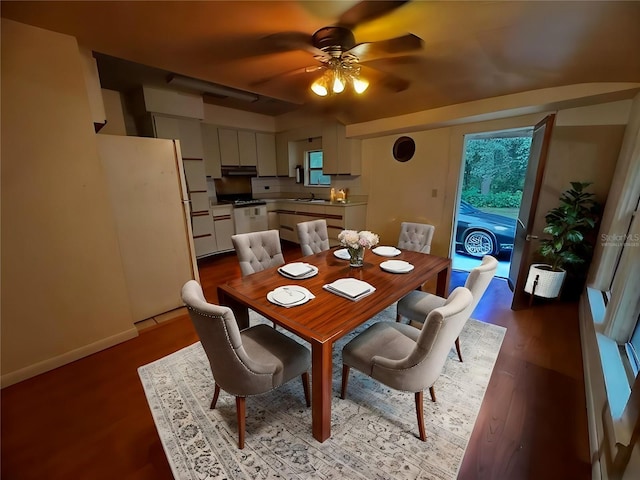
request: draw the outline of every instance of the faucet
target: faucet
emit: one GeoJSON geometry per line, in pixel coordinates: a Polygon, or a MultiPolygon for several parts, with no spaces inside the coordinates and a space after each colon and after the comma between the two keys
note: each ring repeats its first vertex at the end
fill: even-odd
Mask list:
{"type": "Polygon", "coordinates": [[[311,199],[314,200],[315,198],[315,197],[314,193],[311,193],[311,199]]]}

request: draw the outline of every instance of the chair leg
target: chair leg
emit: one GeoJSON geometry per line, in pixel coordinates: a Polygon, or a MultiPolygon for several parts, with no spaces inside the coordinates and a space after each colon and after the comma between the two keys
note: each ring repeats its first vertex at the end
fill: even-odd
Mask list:
{"type": "Polygon", "coordinates": [[[423,391],[418,391],[420,392],[415,392],[415,396],[416,410],[417,417],[419,430],[419,437],[422,441],[426,441],[426,436],[424,423],[423,408],[423,391]]]}
{"type": "Polygon", "coordinates": [[[347,364],[343,364],[342,378],[341,399],[345,399],[346,391],[347,387],[350,368],[347,364]]]}
{"type": "Polygon", "coordinates": [[[219,395],[220,391],[220,387],[216,384],[215,385],[214,396],[211,403],[210,408],[211,409],[215,409],[219,395]]]}
{"type": "Polygon", "coordinates": [[[396,315],[396,322],[401,322],[402,317],[398,312],[396,315]]]}
{"type": "Polygon", "coordinates": [[[455,345],[456,349],[460,362],[463,362],[460,347],[459,337],[457,337],[455,341],[455,345]]]}
{"type": "Polygon", "coordinates": [[[244,449],[245,425],[245,415],[246,417],[245,408],[245,397],[236,396],[237,419],[238,425],[238,434],[239,438],[238,443],[239,449],[244,449]]]}
{"type": "Polygon", "coordinates": [[[305,398],[306,402],[306,406],[309,407],[311,406],[310,396],[309,385],[309,376],[308,372],[305,371],[302,375],[302,380],[305,398]]]}
{"type": "Polygon", "coordinates": [[[432,401],[433,402],[435,403],[436,401],[435,390],[433,386],[432,386],[428,388],[430,389],[429,390],[432,401]]]}

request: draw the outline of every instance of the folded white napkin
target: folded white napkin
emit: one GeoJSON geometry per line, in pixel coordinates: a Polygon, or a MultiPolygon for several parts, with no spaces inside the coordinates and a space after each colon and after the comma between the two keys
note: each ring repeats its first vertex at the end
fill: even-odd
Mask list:
{"type": "Polygon", "coordinates": [[[280,267],[280,271],[290,276],[297,277],[305,275],[313,271],[313,267],[309,264],[301,262],[296,262],[294,263],[290,263],[280,267]]]}
{"type": "Polygon", "coordinates": [[[335,256],[340,259],[347,260],[351,259],[348,251],[346,248],[342,248],[335,251],[334,252],[334,256],[335,256]]]}
{"type": "Polygon", "coordinates": [[[325,284],[323,288],[331,292],[349,299],[356,301],[374,292],[376,288],[366,282],[351,278],[342,278],[344,279],[339,279],[329,284],[325,284]]]}

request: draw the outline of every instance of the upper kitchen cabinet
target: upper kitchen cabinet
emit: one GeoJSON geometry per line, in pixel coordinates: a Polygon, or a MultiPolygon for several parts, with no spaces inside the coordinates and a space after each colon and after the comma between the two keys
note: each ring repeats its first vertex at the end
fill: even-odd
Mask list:
{"type": "Polygon", "coordinates": [[[221,178],[221,164],[220,149],[218,133],[218,128],[214,125],[203,123],[201,125],[202,138],[204,153],[205,171],[207,177],[216,178],[221,178]]]}
{"type": "Polygon", "coordinates": [[[219,128],[218,130],[221,164],[225,166],[256,166],[258,163],[256,145],[256,133],[252,131],[239,130],[224,128],[219,128]]]}
{"type": "Polygon", "coordinates": [[[153,115],[154,130],[156,138],[177,139],[180,141],[180,146],[183,158],[191,158],[204,159],[204,154],[201,129],[199,120],[183,118],[168,117],[160,115],[153,115]]]}
{"type": "Polygon", "coordinates": [[[238,131],[234,129],[218,128],[219,146],[220,151],[221,165],[230,166],[240,166],[240,157],[238,141],[238,131]]]}
{"type": "Polygon", "coordinates": [[[95,131],[97,132],[107,123],[106,114],[96,61],[91,50],[83,47],[79,47],[86,87],[95,131]]]}
{"type": "Polygon", "coordinates": [[[283,132],[276,134],[275,140],[276,142],[276,175],[286,177],[290,175],[289,160],[289,137],[287,132],[283,132]]]}
{"type": "Polygon", "coordinates": [[[256,140],[258,175],[262,177],[269,176],[278,176],[276,154],[276,139],[275,134],[269,133],[256,132],[255,136],[256,140]]]}
{"type": "Polygon", "coordinates": [[[339,123],[324,124],[322,131],[323,171],[325,174],[336,175],[340,174],[353,175],[361,175],[361,140],[346,138],[346,129],[344,125],[339,123]]]}
{"type": "Polygon", "coordinates": [[[238,138],[238,146],[240,165],[243,166],[257,166],[256,133],[251,131],[240,130],[237,132],[238,138]]]}

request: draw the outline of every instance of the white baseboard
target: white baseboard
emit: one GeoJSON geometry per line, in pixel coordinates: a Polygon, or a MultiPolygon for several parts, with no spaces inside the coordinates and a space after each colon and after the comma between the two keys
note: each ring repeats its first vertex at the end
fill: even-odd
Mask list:
{"type": "Polygon", "coordinates": [[[113,346],[138,336],[138,329],[134,327],[112,336],[98,340],[98,341],[81,347],[23,368],[16,371],[5,374],[0,377],[0,388],[4,388],[19,382],[54,369],[79,359],[113,346]]]}

